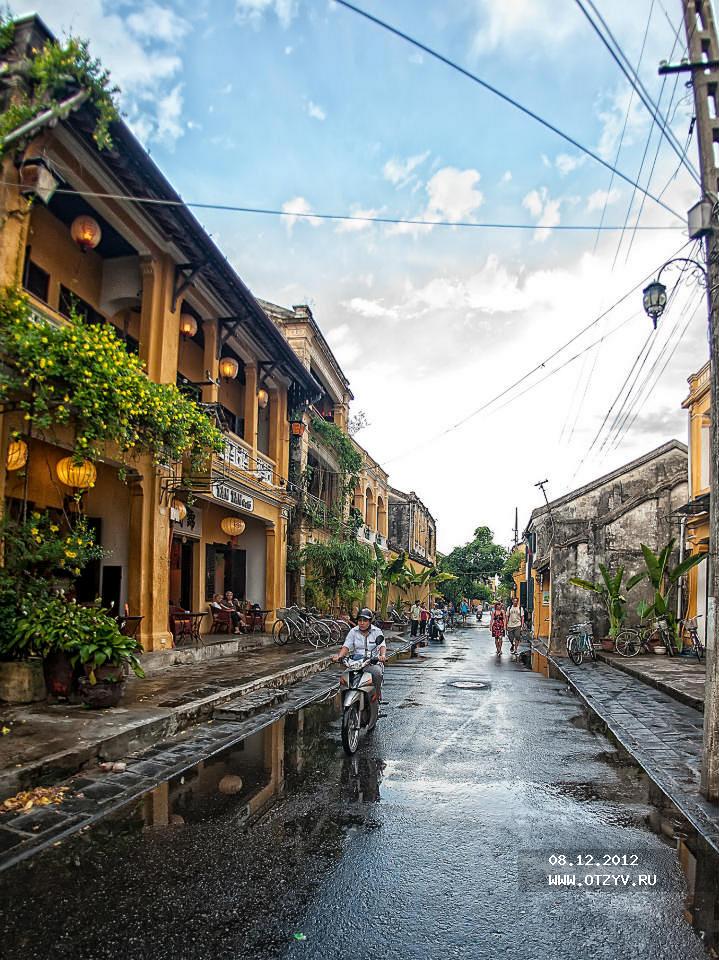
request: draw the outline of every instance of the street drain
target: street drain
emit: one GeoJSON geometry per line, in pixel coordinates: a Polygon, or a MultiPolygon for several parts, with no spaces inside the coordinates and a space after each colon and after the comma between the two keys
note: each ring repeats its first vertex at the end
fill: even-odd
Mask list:
{"type": "Polygon", "coordinates": [[[490,681],[480,680],[457,680],[450,683],[451,686],[461,689],[482,690],[489,689],[491,685],[490,681]]]}

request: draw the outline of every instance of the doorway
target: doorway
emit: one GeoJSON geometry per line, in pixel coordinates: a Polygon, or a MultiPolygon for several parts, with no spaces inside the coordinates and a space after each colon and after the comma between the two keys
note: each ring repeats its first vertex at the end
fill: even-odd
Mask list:
{"type": "Polygon", "coordinates": [[[178,605],[185,610],[192,610],[193,584],[193,570],[195,542],[187,538],[173,537],[171,550],[170,567],[170,602],[174,605],[178,605]]]}
{"type": "Polygon", "coordinates": [[[246,599],[246,563],[247,555],[245,550],[232,547],[231,545],[215,543],[206,545],[206,597],[209,601],[217,593],[232,591],[235,597],[241,599],[246,599]]]}

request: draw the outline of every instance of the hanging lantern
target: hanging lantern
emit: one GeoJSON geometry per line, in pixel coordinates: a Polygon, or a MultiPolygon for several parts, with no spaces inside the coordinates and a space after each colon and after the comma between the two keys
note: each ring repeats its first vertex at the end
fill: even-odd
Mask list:
{"type": "Polygon", "coordinates": [[[233,537],[240,537],[246,528],[245,522],[240,518],[235,516],[228,516],[223,518],[220,524],[222,531],[227,535],[233,537]]]}
{"type": "Polygon", "coordinates": [[[73,458],[69,456],[60,460],[56,467],[57,476],[59,480],[63,485],[74,488],[85,489],[93,487],[97,477],[97,471],[95,466],[90,460],[84,460],[78,465],[73,458]]]}
{"type": "Polygon", "coordinates": [[[291,425],[291,431],[293,436],[300,437],[304,434],[305,430],[305,425],[303,421],[299,420],[300,421],[292,421],[290,425],[291,425]]]}
{"type": "Polygon", "coordinates": [[[652,321],[656,330],[657,322],[663,313],[667,303],[667,297],[666,286],[656,279],[643,290],[643,303],[645,311],[652,321]]]}
{"type": "Polygon", "coordinates": [[[6,463],[6,468],[9,472],[21,469],[26,465],[28,458],[28,447],[26,442],[21,439],[9,442],[6,463]]]}
{"type": "Polygon", "coordinates": [[[186,338],[192,338],[197,334],[198,328],[197,321],[193,315],[184,311],[180,317],[180,334],[186,338]]]}
{"type": "Polygon", "coordinates": [[[101,228],[95,219],[87,215],[82,215],[75,218],[70,229],[72,239],[79,246],[83,253],[96,248],[100,242],[102,235],[101,228]]]}
{"type": "Polygon", "coordinates": [[[186,504],[182,501],[178,499],[173,499],[171,506],[177,515],[177,522],[182,522],[186,519],[187,515],[187,509],[186,504]]]}
{"type": "Polygon", "coordinates": [[[257,400],[259,408],[263,409],[267,407],[269,400],[269,393],[264,387],[260,387],[257,392],[257,400]]]}
{"type": "Polygon", "coordinates": [[[239,369],[239,363],[234,357],[222,357],[219,362],[219,375],[226,381],[228,381],[236,379],[239,369]]]}

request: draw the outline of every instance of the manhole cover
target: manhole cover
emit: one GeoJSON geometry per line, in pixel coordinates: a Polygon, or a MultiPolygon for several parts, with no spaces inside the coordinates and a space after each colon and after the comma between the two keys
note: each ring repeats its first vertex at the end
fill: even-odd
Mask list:
{"type": "Polygon", "coordinates": [[[461,689],[481,690],[490,688],[492,684],[488,681],[480,680],[458,680],[450,683],[453,687],[461,689]]]}

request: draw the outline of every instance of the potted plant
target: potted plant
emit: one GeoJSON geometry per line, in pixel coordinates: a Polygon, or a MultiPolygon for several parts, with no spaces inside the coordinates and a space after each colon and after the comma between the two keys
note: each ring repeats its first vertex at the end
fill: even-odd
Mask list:
{"type": "Polygon", "coordinates": [[[79,680],[80,693],[84,705],[92,709],[116,706],[124,693],[126,677],[130,668],[138,678],[145,678],[140,664],[136,639],[121,634],[117,622],[104,610],[98,607],[86,610],[88,634],[72,656],[73,662],[82,666],[86,675],[79,680]]]}
{"type": "MultiPolygon", "coordinates": [[[[570,583],[579,587],[597,594],[606,610],[609,620],[609,637],[601,640],[602,648],[609,651],[614,649],[616,638],[624,622],[626,615],[626,599],[622,594],[622,581],[624,574],[624,565],[618,568],[616,574],[612,575],[606,566],[600,563],[599,568],[602,580],[598,583],[578,578],[571,578],[570,583]]],[[[626,589],[629,590],[633,584],[631,579],[627,584],[626,589]]]]}

